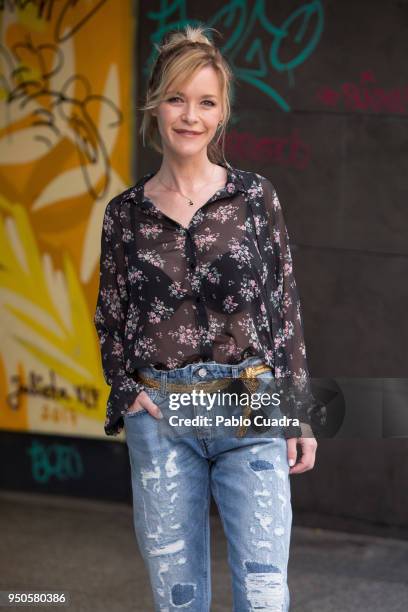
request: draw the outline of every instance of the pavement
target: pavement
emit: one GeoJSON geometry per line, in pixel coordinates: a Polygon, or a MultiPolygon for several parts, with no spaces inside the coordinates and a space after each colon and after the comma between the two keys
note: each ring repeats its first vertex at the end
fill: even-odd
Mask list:
{"type": "MultiPolygon", "coordinates": [[[[12,589],[27,590],[64,590],[70,593],[70,605],[62,608],[77,612],[153,612],[148,577],[137,548],[132,521],[132,510],[129,505],[48,495],[36,495],[2,491],[0,495],[0,590],[12,589]]],[[[288,580],[291,596],[290,612],[406,612],[408,608],[408,541],[318,528],[298,526],[294,524],[292,530],[288,580]]],[[[212,559],[212,586],[213,592],[211,612],[231,612],[231,590],[225,539],[218,516],[214,515],[211,519],[212,559]]],[[[12,610],[34,609],[32,606],[6,608],[12,610]]],[[[34,608],[52,610],[57,607],[34,608]]]]}

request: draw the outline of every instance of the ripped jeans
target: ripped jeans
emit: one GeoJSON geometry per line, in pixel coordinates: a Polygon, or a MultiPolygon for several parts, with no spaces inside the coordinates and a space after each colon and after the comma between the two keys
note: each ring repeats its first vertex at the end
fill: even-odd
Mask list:
{"type": "MultiPolygon", "coordinates": [[[[157,420],[144,409],[125,415],[125,429],[131,467],[134,527],[138,545],[148,571],[154,600],[154,611],[168,612],[180,610],[192,612],[209,612],[211,600],[209,518],[210,494],[215,498],[228,546],[228,561],[232,578],[233,612],[261,611],[287,612],[290,602],[287,574],[292,515],[287,445],[284,437],[213,437],[209,428],[197,426],[195,436],[164,435],[157,420]]],[[[163,412],[169,401],[168,382],[189,384],[214,378],[236,377],[244,367],[263,363],[260,357],[250,357],[238,364],[222,364],[214,362],[202,362],[171,370],[159,370],[150,366],[138,371],[160,382],[160,388],[148,388],[147,393],[163,412]]]]}

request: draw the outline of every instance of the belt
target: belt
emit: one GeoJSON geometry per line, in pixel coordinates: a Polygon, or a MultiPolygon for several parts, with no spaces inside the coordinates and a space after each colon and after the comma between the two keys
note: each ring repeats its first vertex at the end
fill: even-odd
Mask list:
{"type": "MultiPolygon", "coordinates": [[[[177,392],[187,392],[196,389],[202,389],[208,391],[224,388],[231,384],[230,378],[222,378],[209,381],[201,381],[189,384],[167,383],[167,390],[177,392]]],[[[237,378],[242,380],[245,385],[251,393],[255,392],[259,386],[259,381],[255,378],[262,373],[273,369],[269,366],[263,363],[255,366],[249,366],[241,371],[237,378]]],[[[161,388],[161,382],[151,377],[145,376],[136,371],[136,378],[149,387],[156,388],[161,388]]],[[[243,417],[245,418],[249,417],[252,411],[251,406],[244,406],[243,417]]],[[[242,425],[237,433],[237,437],[242,437],[247,430],[247,426],[242,425]]]]}

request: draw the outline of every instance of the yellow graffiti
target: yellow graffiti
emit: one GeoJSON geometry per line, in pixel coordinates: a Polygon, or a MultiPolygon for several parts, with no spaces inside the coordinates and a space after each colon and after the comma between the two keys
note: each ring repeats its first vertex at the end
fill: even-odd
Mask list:
{"type": "Polygon", "coordinates": [[[0,316],[1,323],[0,378],[1,391],[0,428],[26,431],[75,433],[102,437],[108,391],[102,375],[98,343],[92,320],[99,277],[100,234],[104,209],[108,200],[130,185],[130,166],[132,121],[131,112],[132,39],[133,33],[131,4],[90,1],[83,3],[43,3],[41,12],[34,3],[12,3],[0,13],[2,40],[0,47],[0,316]],[[121,45],[106,44],[108,40],[121,40],[121,45]]]}

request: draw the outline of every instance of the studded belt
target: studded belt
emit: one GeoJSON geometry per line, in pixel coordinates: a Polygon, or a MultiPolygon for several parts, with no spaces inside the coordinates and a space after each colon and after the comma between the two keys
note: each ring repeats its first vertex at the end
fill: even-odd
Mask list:
{"type": "MultiPolygon", "coordinates": [[[[187,392],[195,390],[213,391],[225,388],[231,384],[231,380],[227,377],[216,379],[209,381],[200,381],[188,384],[167,383],[167,390],[175,392],[187,392]]],[[[237,378],[242,380],[245,385],[251,393],[255,393],[259,386],[259,380],[257,380],[257,376],[267,371],[272,371],[271,367],[263,363],[255,366],[249,366],[241,371],[237,378]]],[[[161,389],[161,381],[155,379],[136,372],[137,379],[149,387],[161,389]]],[[[244,407],[243,416],[245,418],[249,417],[251,413],[251,405],[244,407]]],[[[242,437],[247,430],[247,426],[242,425],[237,433],[237,437],[242,437]]]]}

